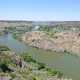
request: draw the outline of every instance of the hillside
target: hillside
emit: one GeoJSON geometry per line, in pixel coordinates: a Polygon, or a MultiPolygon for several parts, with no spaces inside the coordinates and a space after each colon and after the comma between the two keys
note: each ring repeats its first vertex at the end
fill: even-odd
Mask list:
{"type": "Polygon", "coordinates": [[[30,45],[35,47],[40,48],[47,50],[50,50],[58,52],[69,52],[75,54],[80,55],[79,52],[80,54],[80,33],[78,32],[63,32],[50,34],[43,31],[42,32],[40,31],[34,31],[32,32],[26,32],[23,36],[22,38],[24,42],[30,45]]]}
{"type": "Polygon", "coordinates": [[[17,53],[10,51],[7,47],[3,46],[5,47],[1,46],[3,47],[0,49],[0,80],[65,80],[62,78],[63,74],[62,73],[56,70],[48,68],[47,65],[46,65],[42,63],[40,63],[34,60],[34,58],[33,60],[31,56],[26,53],[19,54],[15,54],[17,53]]]}

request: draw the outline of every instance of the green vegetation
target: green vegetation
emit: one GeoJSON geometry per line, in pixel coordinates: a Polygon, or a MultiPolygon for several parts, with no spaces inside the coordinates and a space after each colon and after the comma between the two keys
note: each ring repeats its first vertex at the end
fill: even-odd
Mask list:
{"type": "Polygon", "coordinates": [[[4,35],[4,32],[0,31],[0,36],[4,35]]]}
{"type": "Polygon", "coordinates": [[[37,30],[46,32],[48,33],[49,31],[51,35],[51,33],[56,33],[56,31],[53,27],[47,26],[39,26],[41,27],[37,30]]]}
{"type": "Polygon", "coordinates": [[[50,69],[51,68],[46,68],[47,72],[48,70],[49,75],[55,76],[56,75],[59,77],[57,78],[61,78],[63,75],[64,74],[59,71],[50,69]]]}
{"type": "Polygon", "coordinates": [[[41,31],[48,31],[46,32],[53,31],[51,30],[53,29],[48,26],[42,26],[38,29],[41,31]]]}
{"type": "Polygon", "coordinates": [[[35,61],[30,55],[26,53],[22,53],[20,56],[24,59],[24,61],[36,63],[36,59],[35,61]]]}
{"type": "Polygon", "coordinates": [[[17,80],[15,79],[20,78],[20,80],[27,80],[25,79],[30,80],[46,80],[48,76],[52,77],[53,76],[57,76],[55,75],[63,77],[61,76],[63,76],[62,73],[58,72],[60,71],[53,70],[49,68],[48,68],[46,64],[40,63],[35,60],[29,55],[27,53],[17,54],[16,55],[11,52],[10,49],[5,46],[4,47],[5,48],[7,49],[3,49],[3,47],[2,45],[2,49],[0,55],[0,76],[6,77],[10,77],[10,80],[17,80]],[[15,61],[16,57],[18,61],[20,59],[25,62],[24,66],[26,66],[22,68],[18,65],[16,65],[16,59],[15,61]],[[2,51],[5,50],[7,51],[2,51]]]}
{"type": "Polygon", "coordinates": [[[48,26],[42,26],[37,30],[42,31],[44,31],[48,36],[49,37],[54,37],[54,35],[57,31],[52,27],[48,26]]]}
{"type": "Polygon", "coordinates": [[[14,32],[13,34],[12,32],[12,35],[14,39],[18,39],[20,42],[22,33],[18,32],[14,32]]]}
{"type": "Polygon", "coordinates": [[[0,47],[0,51],[9,51],[10,50],[7,46],[1,45],[0,47]]]}
{"type": "Polygon", "coordinates": [[[39,70],[46,70],[47,71],[49,75],[53,76],[58,75],[58,77],[62,77],[63,75],[61,72],[53,69],[49,68],[46,64],[38,62],[31,57],[31,56],[26,53],[22,53],[24,54],[21,54],[21,56],[25,61],[34,63],[38,65],[37,68],[39,70]]]}

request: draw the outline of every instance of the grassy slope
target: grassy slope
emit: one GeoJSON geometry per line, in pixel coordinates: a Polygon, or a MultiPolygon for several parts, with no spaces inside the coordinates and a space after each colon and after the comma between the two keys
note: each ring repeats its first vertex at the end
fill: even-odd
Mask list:
{"type": "Polygon", "coordinates": [[[7,77],[8,79],[8,77],[12,79],[10,80],[16,80],[14,79],[21,78],[18,80],[47,80],[49,78],[53,78],[53,80],[56,75],[58,76],[56,77],[60,77],[58,78],[62,77],[63,74],[61,72],[54,70],[53,70],[49,68],[44,64],[37,62],[33,59],[32,58],[31,56],[27,55],[27,53],[24,53],[20,55],[14,55],[16,54],[12,52],[7,49],[7,46],[6,48],[7,50],[6,51],[2,51],[3,50],[3,46],[2,48],[0,55],[0,76],[3,76],[4,78],[7,77]],[[26,68],[20,68],[17,64],[17,67],[15,63],[15,58],[20,59],[21,58],[25,63],[25,65],[28,65],[24,67],[26,68]]]}

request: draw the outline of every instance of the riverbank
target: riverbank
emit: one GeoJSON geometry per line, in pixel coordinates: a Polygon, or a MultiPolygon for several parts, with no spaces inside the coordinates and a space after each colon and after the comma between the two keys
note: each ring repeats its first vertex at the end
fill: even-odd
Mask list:
{"type": "Polygon", "coordinates": [[[26,32],[22,37],[22,39],[23,41],[31,46],[37,47],[38,48],[42,48],[42,49],[54,51],[59,52],[69,52],[75,54],[73,55],[77,54],[75,55],[80,55],[79,52],[80,54],[80,33],[78,32],[63,32],[50,34],[43,31],[34,31],[32,32],[26,32]]]}

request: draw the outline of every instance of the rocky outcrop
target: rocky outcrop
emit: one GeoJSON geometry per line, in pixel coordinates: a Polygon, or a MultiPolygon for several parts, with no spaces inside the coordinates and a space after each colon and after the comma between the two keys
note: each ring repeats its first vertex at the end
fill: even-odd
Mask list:
{"type": "Polygon", "coordinates": [[[53,37],[49,37],[45,32],[39,31],[35,31],[37,32],[28,32],[24,34],[22,38],[24,42],[25,42],[30,45],[35,47],[44,49],[49,50],[56,51],[60,52],[58,51],[67,52],[65,51],[75,53],[79,54],[80,52],[80,33],[78,32],[67,32],[55,33],[53,37]]]}

